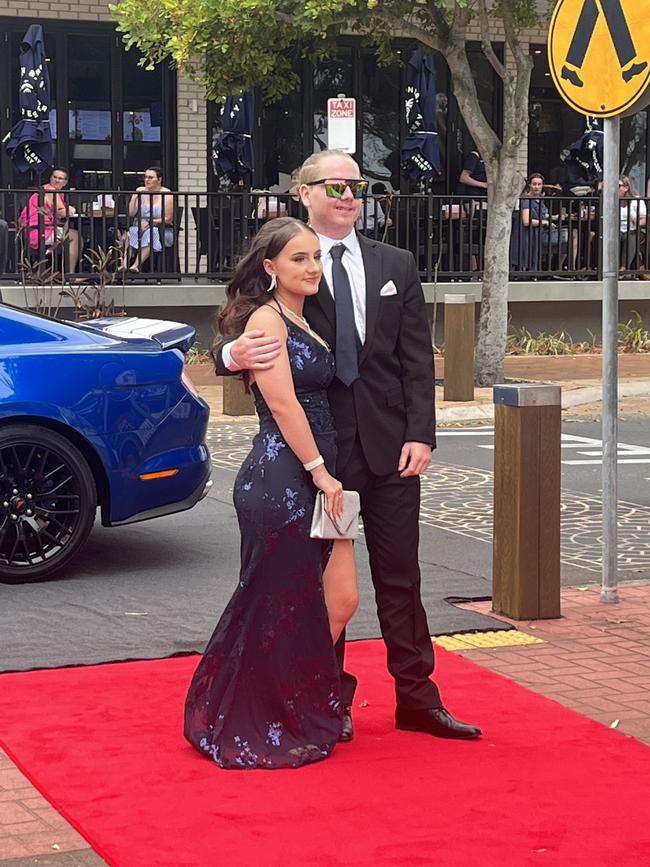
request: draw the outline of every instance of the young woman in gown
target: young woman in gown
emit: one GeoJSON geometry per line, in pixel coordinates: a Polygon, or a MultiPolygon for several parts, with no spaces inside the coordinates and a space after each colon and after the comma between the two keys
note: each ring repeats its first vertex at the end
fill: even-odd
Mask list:
{"type": "Polygon", "coordinates": [[[332,476],[336,455],[336,436],[325,391],[334,375],[334,358],[328,346],[309,328],[302,315],[304,297],[317,293],[322,273],[318,235],[300,221],[287,217],[274,219],[262,227],[234,273],[219,320],[221,332],[230,339],[254,328],[281,339],[282,353],[273,365],[249,375],[261,427],[234,483],[234,500],[241,532],[241,571],[238,585],[217,626],[191,682],[185,709],[185,738],[223,768],[273,768],[296,767],[328,757],[341,734],[342,709],[334,644],[357,606],[356,575],[351,541],[331,542],[309,538],[316,489],[326,493],[328,511],[335,516],[342,514],[342,485],[332,476]]]}

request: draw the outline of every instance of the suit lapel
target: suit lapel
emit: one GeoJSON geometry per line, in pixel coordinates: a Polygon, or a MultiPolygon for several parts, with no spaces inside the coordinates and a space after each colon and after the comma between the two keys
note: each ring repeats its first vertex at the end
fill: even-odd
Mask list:
{"type": "Polygon", "coordinates": [[[362,235],[357,235],[359,242],[365,271],[366,293],[366,330],[365,341],[359,356],[360,364],[368,354],[373,340],[380,306],[380,291],[382,274],[381,261],[378,244],[362,235]]]}

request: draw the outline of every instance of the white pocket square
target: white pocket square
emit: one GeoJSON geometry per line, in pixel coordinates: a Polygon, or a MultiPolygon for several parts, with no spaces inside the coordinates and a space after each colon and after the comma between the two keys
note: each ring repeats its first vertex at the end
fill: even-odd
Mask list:
{"type": "Polygon", "coordinates": [[[397,288],[392,280],[390,280],[381,288],[380,292],[380,296],[383,297],[390,296],[398,294],[397,288]]]}

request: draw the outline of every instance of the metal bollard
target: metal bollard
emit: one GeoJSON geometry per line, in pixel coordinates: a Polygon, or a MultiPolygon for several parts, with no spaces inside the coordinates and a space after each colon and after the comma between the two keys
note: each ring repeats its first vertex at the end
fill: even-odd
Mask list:
{"type": "Polygon", "coordinates": [[[240,376],[222,376],[223,390],[223,414],[233,416],[238,416],[255,415],[255,410],[253,396],[245,391],[244,384],[240,376]]]}
{"type": "Polygon", "coordinates": [[[495,419],[493,564],[493,611],[516,619],[544,619],[560,617],[560,508],[561,444],[561,386],[538,384],[500,385],[494,387],[495,419]]]}
{"type": "Polygon", "coordinates": [[[474,355],[475,333],[475,297],[467,294],[448,294],[443,297],[445,302],[444,325],[444,390],[443,399],[447,401],[472,401],[474,397],[474,355]]]}

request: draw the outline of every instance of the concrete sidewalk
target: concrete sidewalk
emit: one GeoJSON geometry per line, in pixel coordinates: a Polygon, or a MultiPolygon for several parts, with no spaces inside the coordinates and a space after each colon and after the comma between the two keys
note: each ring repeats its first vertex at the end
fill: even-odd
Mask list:
{"type": "MultiPolygon", "coordinates": [[[[458,650],[472,660],[589,717],[650,744],[650,582],[622,585],[620,605],[601,605],[596,587],[562,590],[562,617],[558,620],[514,623],[517,631],[455,639],[458,650]],[[468,646],[472,640],[481,646],[468,646]]],[[[105,863],[14,766],[10,759],[0,750],[0,867],[88,867],[105,863]]],[[[511,380],[552,382],[562,385],[565,407],[592,404],[599,400],[600,356],[577,356],[540,358],[510,357],[506,363],[506,377],[511,380]]],[[[492,389],[477,389],[475,401],[465,404],[444,403],[439,388],[438,416],[441,424],[455,424],[491,419],[492,389]]],[[[650,395],[650,356],[620,356],[620,395],[650,395]]],[[[213,410],[213,420],[237,423],[238,419],[221,415],[221,386],[208,366],[196,365],[188,370],[213,410]]],[[[490,613],[490,602],[468,604],[479,613],[490,613]]]]}
{"type": "MultiPolygon", "coordinates": [[[[571,356],[507,356],[505,363],[506,382],[545,382],[561,385],[563,394],[562,403],[564,409],[593,404],[601,401],[601,355],[584,355],[571,356]]],[[[475,400],[467,402],[443,401],[443,386],[436,385],[436,407],[438,424],[442,425],[491,421],[493,417],[493,388],[475,388],[475,400]]],[[[255,416],[231,416],[223,414],[223,391],[221,378],[215,376],[212,366],[208,364],[190,365],[186,369],[201,394],[211,407],[211,420],[217,422],[253,421],[255,416]]],[[[619,354],[619,397],[624,398],[650,395],[650,354],[619,354]]],[[[436,356],[436,382],[444,381],[444,359],[436,356]]]]}

